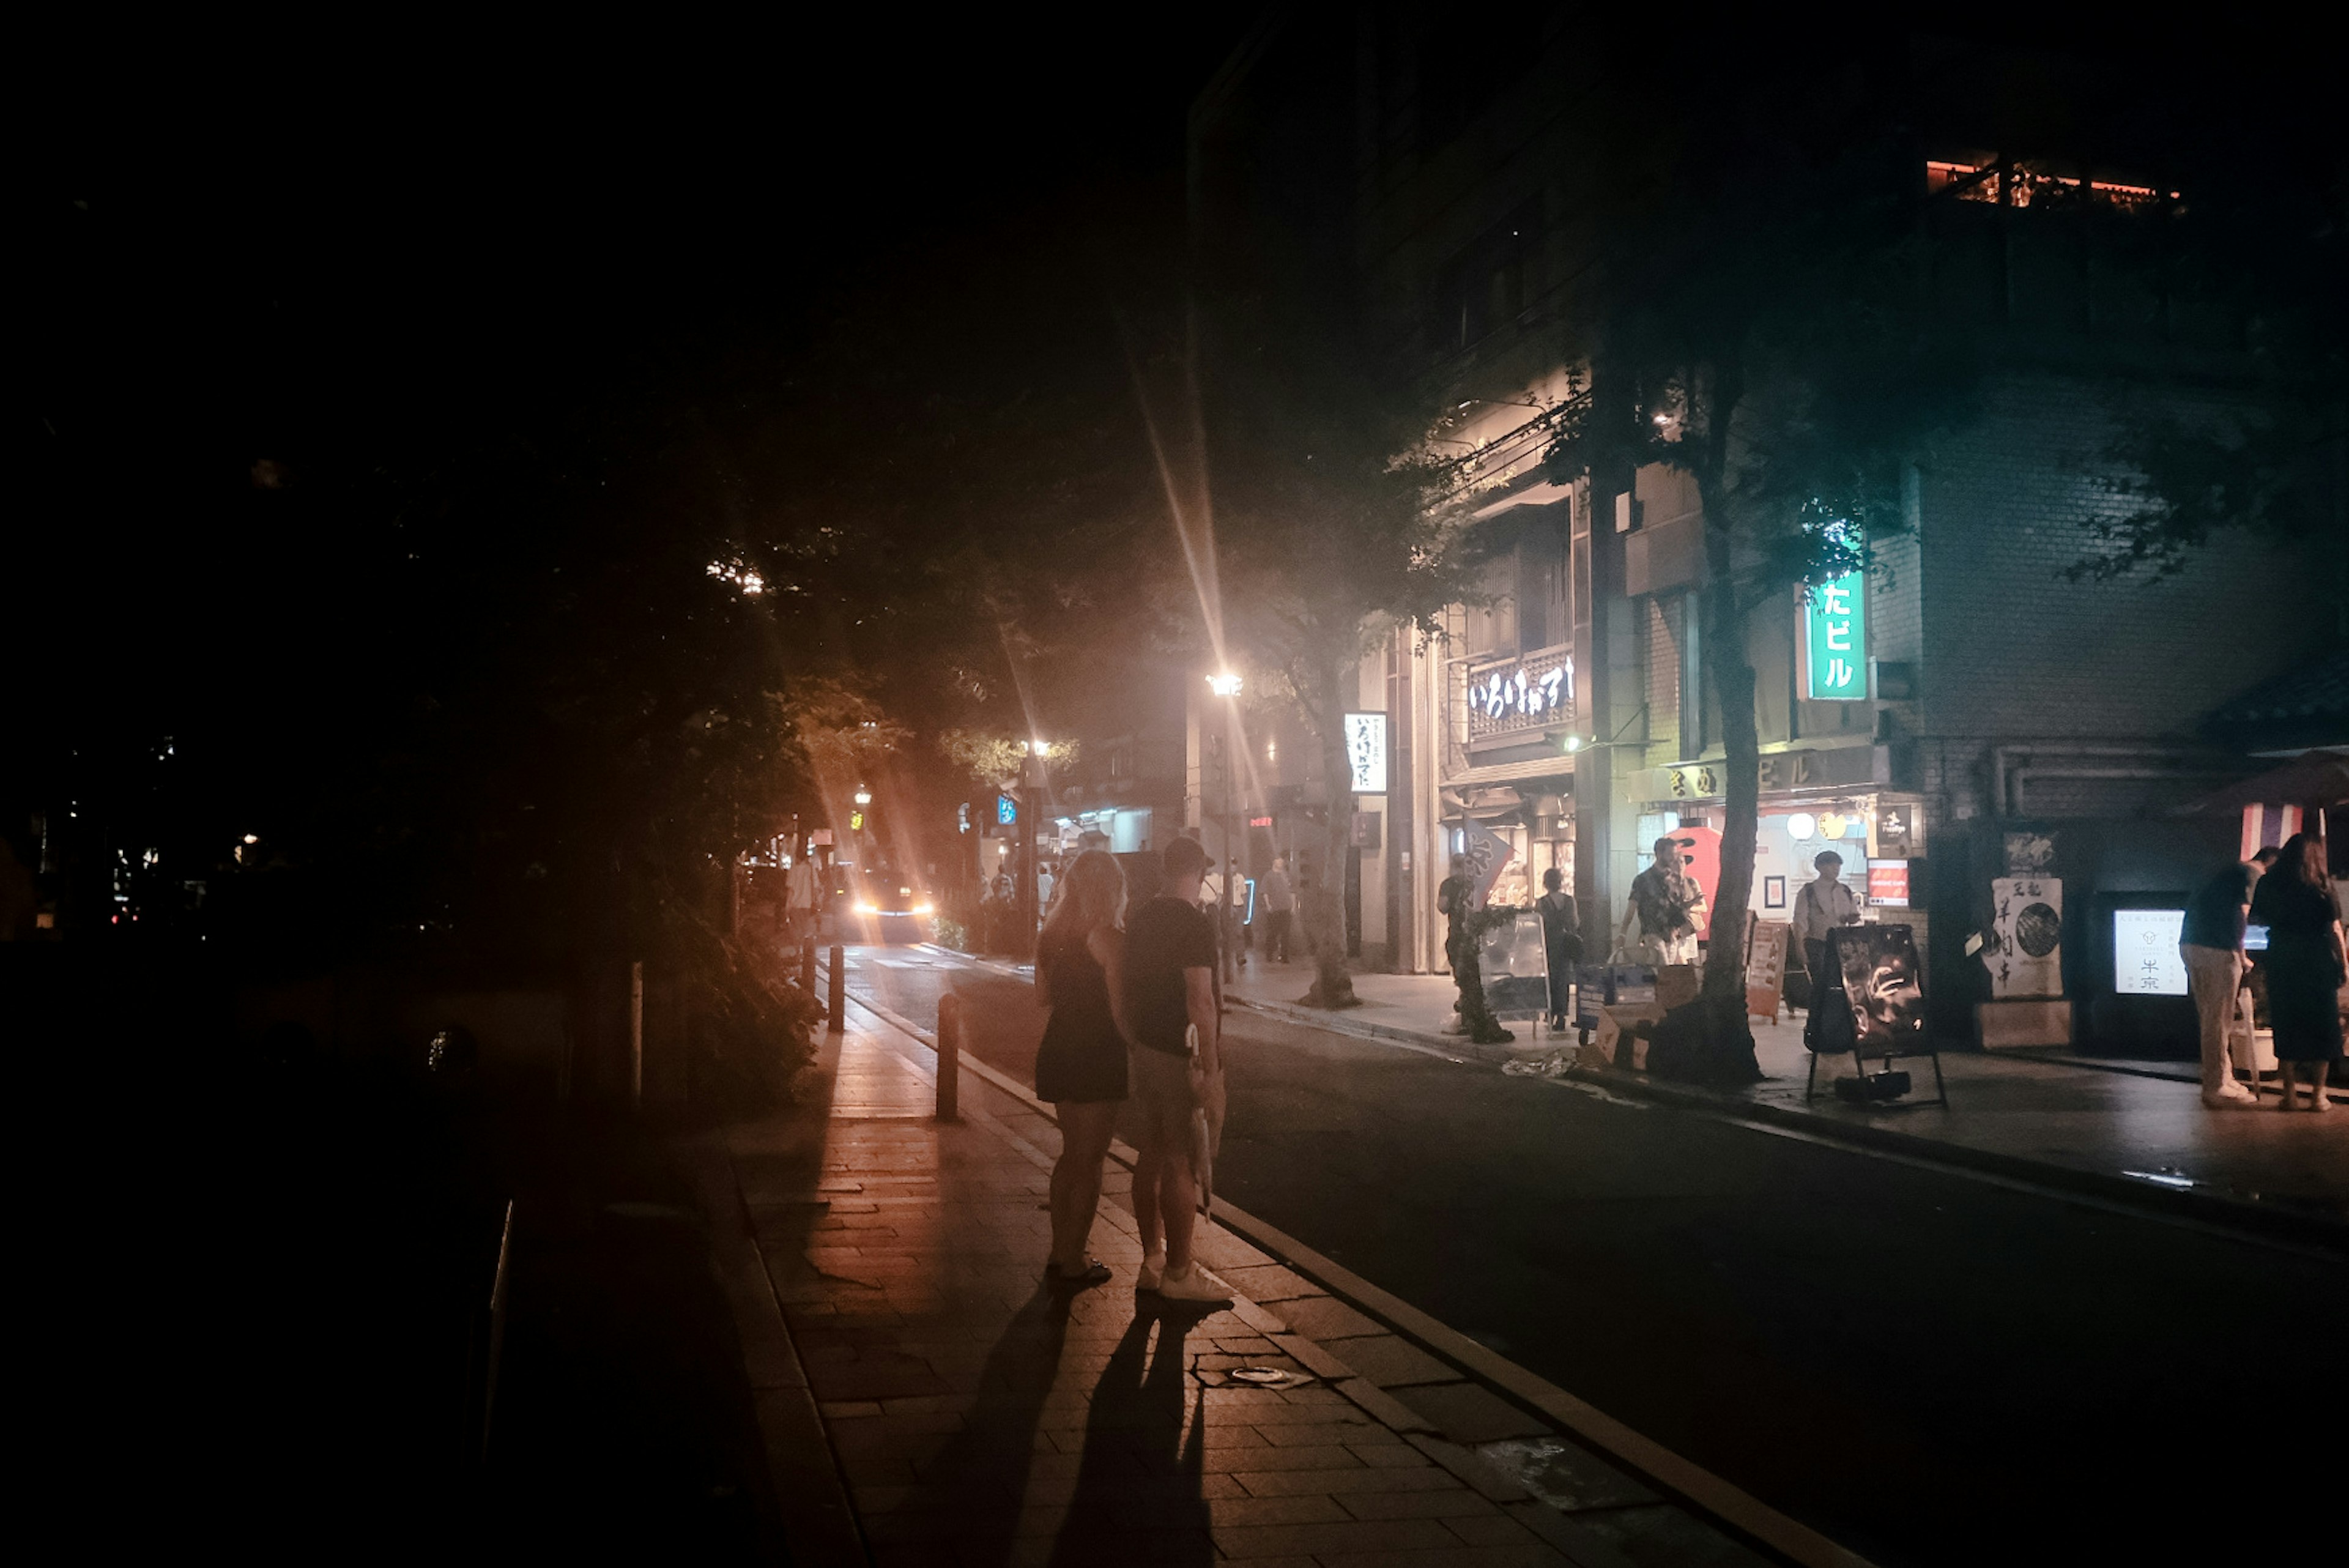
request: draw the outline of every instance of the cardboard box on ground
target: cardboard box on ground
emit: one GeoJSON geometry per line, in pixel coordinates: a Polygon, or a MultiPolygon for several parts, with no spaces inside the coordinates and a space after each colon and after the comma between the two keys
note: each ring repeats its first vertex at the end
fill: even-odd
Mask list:
{"type": "Polygon", "coordinates": [[[1645,1072],[1651,1030],[1635,1030],[1633,1025],[1657,1023],[1672,1009],[1696,1000],[1701,991],[1701,973],[1695,965],[1665,965],[1657,969],[1655,1002],[1623,1003],[1602,1007],[1600,1020],[1590,1044],[1578,1054],[1578,1065],[1618,1066],[1645,1072]]]}

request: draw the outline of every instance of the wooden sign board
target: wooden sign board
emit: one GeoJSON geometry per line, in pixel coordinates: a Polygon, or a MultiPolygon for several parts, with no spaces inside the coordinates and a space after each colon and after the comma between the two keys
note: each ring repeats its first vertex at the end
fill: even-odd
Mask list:
{"type": "Polygon", "coordinates": [[[1781,1012],[1791,927],[1787,921],[1757,920],[1751,925],[1746,958],[1745,982],[1748,1015],[1775,1021],[1781,1012]]]}

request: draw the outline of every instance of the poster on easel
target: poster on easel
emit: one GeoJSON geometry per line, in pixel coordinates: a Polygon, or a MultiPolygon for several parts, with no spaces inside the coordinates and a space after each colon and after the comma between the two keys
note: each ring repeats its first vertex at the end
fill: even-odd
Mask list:
{"type": "Polygon", "coordinates": [[[1549,1014],[1549,990],[1546,936],[1537,910],[1517,910],[1513,920],[1484,931],[1478,945],[1479,971],[1487,1009],[1496,1020],[1534,1019],[1549,1014]]]}
{"type": "Polygon", "coordinates": [[[1749,1016],[1776,1021],[1782,1008],[1791,926],[1785,921],[1756,920],[1750,923],[1745,971],[1746,1010],[1749,1016]]]}

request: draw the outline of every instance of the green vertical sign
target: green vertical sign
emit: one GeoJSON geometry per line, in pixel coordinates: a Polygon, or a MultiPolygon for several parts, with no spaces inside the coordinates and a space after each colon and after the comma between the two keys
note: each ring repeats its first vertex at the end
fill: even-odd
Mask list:
{"type": "Polygon", "coordinates": [[[1864,573],[1855,572],[1816,587],[1801,610],[1806,668],[1805,696],[1811,701],[1862,701],[1868,698],[1864,573]]]}

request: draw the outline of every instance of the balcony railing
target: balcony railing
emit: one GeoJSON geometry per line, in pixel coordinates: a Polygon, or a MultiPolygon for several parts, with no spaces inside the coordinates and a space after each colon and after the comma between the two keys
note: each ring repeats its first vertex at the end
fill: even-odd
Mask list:
{"type": "Polygon", "coordinates": [[[1547,732],[1573,727],[1577,711],[1572,651],[1568,644],[1516,654],[1485,654],[1447,660],[1445,707],[1446,763],[1452,769],[1473,764],[1475,754],[1538,740],[1547,732]]]}

